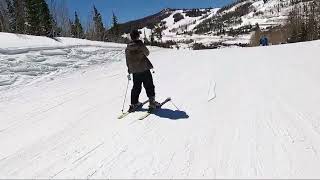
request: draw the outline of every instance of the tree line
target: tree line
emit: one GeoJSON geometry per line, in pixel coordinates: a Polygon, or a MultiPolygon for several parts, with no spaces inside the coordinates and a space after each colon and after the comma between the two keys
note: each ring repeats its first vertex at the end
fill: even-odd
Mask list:
{"type": "Polygon", "coordinates": [[[75,11],[71,17],[65,0],[55,1],[57,0],[0,0],[0,31],[13,33],[43,36],[54,37],[61,36],[66,37],[83,38],[91,40],[104,41],[125,41],[121,36],[118,26],[119,26],[117,16],[113,12],[112,22],[112,26],[108,29],[104,23],[102,15],[97,8],[93,5],[91,12],[88,17],[86,25],[80,18],[78,12],[75,11]]]}
{"type": "Polygon", "coordinates": [[[251,46],[258,46],[260,38],[264,36],[268,37],[270,44],[292,43],[299,42],[316,40],[320,39],[320,1],[300,0],[291,0],[290,2],[293,8],[289,13],[287,20],[284,24],[276,27],[270,27],[265,30],[261,30],[258,24],[256,25],[255,32],[251,38],[251,46]]]}
{"type": "Polygon", "coordinates": [[[287,28],[289,34],[289,38],[288,41],[291,42],[295,42],[308,41],[320,39],[320,2],[316,0],[314,1],[313,1],[301,4],[297,4],[289,14],[287,22],[285,28],[287,28]]]}

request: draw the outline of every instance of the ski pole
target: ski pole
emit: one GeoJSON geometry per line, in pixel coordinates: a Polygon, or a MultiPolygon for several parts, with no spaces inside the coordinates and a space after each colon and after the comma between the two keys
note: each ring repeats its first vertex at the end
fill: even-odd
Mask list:
{"type": "Polygon", "coordinates": [[[123,104],[122,109],[122,114],[124,112],[124,108],[126,100],[128,89],[129,85],[129,81],[131,80],[128,79],[125,93],[123,104]]]}
{"type": "Polygon", "coordinates": [[[175,108],[180,111],[180,110],[172,100],[170,101],[175,108]]]}

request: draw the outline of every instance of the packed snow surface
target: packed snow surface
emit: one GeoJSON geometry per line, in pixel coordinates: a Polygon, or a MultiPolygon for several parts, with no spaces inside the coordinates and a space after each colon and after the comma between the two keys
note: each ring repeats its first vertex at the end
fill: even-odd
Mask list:
{"type": "MultiPolygon", "coordinates": [[[[43,49],[25,53],[0,55],[1,74],[0,117],[0,178],[61,178],[102,179],[113,178],[279,178],[320,178],[319,166],[320,138],[320,69],[320,60],[311,55],[319,51],[320,41],[304,43],[266,47],[195,51],[152,48],[150,58],[155,67],[154,78],[158,101],[164,100],[167,96],[173,99],[155,114],[142,121],[137,120],[144,112],[133,113],[121,120],[117,119],[120,114],[127,81],[123,46],[108,43],[98,44],[92,41],[89,46],[50,49],[46,54],[43,49]]],[[[147,99],[143,90],[141,101],[147,99]]],[[[127,95],[127,107],[129,99],[127,95]]]]}

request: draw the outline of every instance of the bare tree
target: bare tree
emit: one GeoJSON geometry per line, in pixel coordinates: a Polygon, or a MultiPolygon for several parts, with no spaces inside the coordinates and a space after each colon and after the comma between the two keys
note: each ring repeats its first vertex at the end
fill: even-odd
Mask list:
{"type": "Polygon", "coordinates": [[[312,2],[307,2],[302,5],[300,4],[295,5],[295,6],[290,13],[288,17],[287,25],[289,30],[289,36],[290,42],[295,42],[306,41],[315,40],[320,38],[319,34],[320,34],[320,2],[316,1],[310,1],[312,2]]]}
{"type": "Polygon", "coordinates": [[[86,24],[85,26],[86,38],[90,40],[94,40],[95,31],[93,30],[95,29],[93,19],[93,14],[92,12],[88,14],[87,20],[85,24],[86,24]]]}
{"type": "Polygon", "coordinates": [[[255,29],[255,30],[251,37],[250,41],[250,45],[253,46],[259,46],[260,42],[259,42],[262,35],[262,32],[258,23],[257,22],[255,29]]]}
{"type": "Polygon", "coordinates": [[[71,27],[69,22],[70,16],[69,11],[67,5],[67,0],[58,0],[60,1],[54,0],[48,0],[50,11],[53,18],[56,24],[56,31],[59,31],[59,35],[62,36],[70,37],[71,35],[71,27]]]}

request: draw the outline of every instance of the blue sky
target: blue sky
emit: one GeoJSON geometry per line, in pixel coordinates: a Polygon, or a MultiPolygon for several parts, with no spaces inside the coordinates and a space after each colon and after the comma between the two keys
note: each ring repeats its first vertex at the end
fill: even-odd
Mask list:
{"type": "Polygon", "coordinates": [[[113,10],[118,17],[120,22],[125,22],[133,20],[147,16],[158,12],[162,9],[167,8],[189,8],[212,7],[221,7],[235,0],[66,0],[69,9],[72,14],[75,10],[79,12],[79,15],[82,19],[82,21],[85,21],[89,14],[94,3],[98,9],[103,15],[104,21],[107,25],[110,25],[111,21],[112,12],[113,10]]]}

